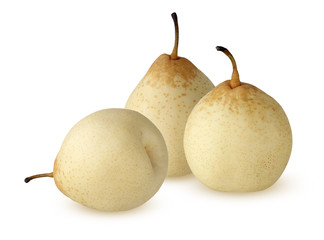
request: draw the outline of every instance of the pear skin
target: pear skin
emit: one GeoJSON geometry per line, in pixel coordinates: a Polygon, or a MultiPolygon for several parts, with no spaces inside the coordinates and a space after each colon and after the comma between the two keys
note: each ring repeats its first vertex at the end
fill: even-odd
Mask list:
{"type": "Polygon", "coordinates": [[[292,133],[288,119],[282,107],[270,96],[251,84],[240,82],[235,60],[228,50],[222,47],[216,49],[223,52],[232,60],[233,68],[232,79],[221,83],[199,101],[190,114],[186,126],[184,140],[185,153],[190,167],[193,173],[202,183],[215,190],[230,192],[246,192],[263,190],[274,184],[282,174],[288,162],[292,148],[292,133]]]}
{"type": "Polygon", "coordinates": [[[176,34],[174,48],[171,55],[165,54],[160,55],[154,62],[144,77],[131,94],[126,104],[126,108],[138,111],[151,120],[160,130],[165,140],[168,150],[169,156],[168,177],[188,175],[191,172],[185,157],[183,145],[183,138],[186,121],[192,109],[199,100],[207,93],[214,88],[213,83],[193,64],[187,58],[179,57],[177,53],[178,49],[179,32],[178,27],[177,17],[174,12],[172,15],[175,25],[176,34]]]}

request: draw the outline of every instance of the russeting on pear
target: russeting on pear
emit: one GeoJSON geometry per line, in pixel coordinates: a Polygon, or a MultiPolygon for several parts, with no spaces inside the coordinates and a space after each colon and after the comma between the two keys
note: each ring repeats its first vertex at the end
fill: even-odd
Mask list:
{"type": "Polygon", "coordinates": [[[171,55],[165,54],[160,55],[154,62],[144,77],[131,94],[126,104],[126,108],[135,110],[143,114],[151,120],[160,130],[165,140],[168,149],[169,157],[168,176],[182,176],[190,173],[190,169],[187,163],[184,152],[183,143],[183,138],[186,121],[192,109],[201,98],[214,87],[211,81],[194,65],[188,59],[178,56],[179,28],[176,13],[172,13],[172,17],[174,21],[175,29],[175,43],[171,55]]]}
{"type": "Polygon", "coordinates": [[[215,190],[241,192],[263,190],[274,184],[282,174],[289,160],[292,148],[292,131],[287,117],[281,106],[270,96],[251,84],[240,82],[235,60],[229,51],[223,47],[217,47],[218,51],[224,52],[230,59],[233,65],[232,79],[221,83],[199,101],[192,111],[187,121],[184,139],[185,153],[190,167],[193,173],[202,183],[215,190]]]}
{"type": "Polygon", "coordinates": [[[119,211],[132,209],[146,202],[156,193],[162,184],[167,174],[168,157],[166,145],[160,132],[152,122],[141,114],[132,110],[120,109],[106,109],[91,114],[81,120],[73,127],[65,138],[54,163],[54,169],[53,173],[35,175],[25,179],[25,183],[37,177],[54,177],[55,183],[59,190],[69,198],[88,207],[103,211],[119,211]]]}

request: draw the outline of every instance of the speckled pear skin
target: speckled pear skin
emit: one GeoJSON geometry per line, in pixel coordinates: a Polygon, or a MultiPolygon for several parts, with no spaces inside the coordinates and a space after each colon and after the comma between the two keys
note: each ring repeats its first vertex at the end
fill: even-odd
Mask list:
{"type": "Polygon", "coordinates": [[[188,163],[193,173],[202,183],[215,190],[230,192],[246,192],[263,190],[274,184],[282,174],[288,162],[292,148],[292,133],[288,119],[282,107],[271,97],[256,87],[246,83],[241,83],[241,86],[232,89],[228,80],[219,85],[199,101],[192,111],[187,121],[184,138],[184,147],[188,163]]]}
{"type": "Polygon", "coordinates": [[[168,176],[172,177],[185,175],[191,172],[185,157],[183,145],[183,138],[186,121],[192,109],[201,98],[214,87],[213,83],[194,65],[190,61],[185,58],[179,57],[175,60],[171,59],[171,55],[163,54],[158,57],[130,96],[126,104],[126,108],[135,110],[141,113],[151,120],[160,130],[165,140],[168,149],[169,157],[168,176]]]}
{"type": "Polygon", "coordinates": [[[168,161],[167,149],[163,138],[159,130],[155,127],[153,123],[141,114],[132,110],[120,109],[106,109],[94,113],[86,117],[80,121],[73,127],[65,138],[54,164],[54,176],[55,182],[60,191],[73,200],[91,208],[104,211],[117,211],[128,210],[140,206],[152,197],[158,190],[166,177],[168,161]]]}

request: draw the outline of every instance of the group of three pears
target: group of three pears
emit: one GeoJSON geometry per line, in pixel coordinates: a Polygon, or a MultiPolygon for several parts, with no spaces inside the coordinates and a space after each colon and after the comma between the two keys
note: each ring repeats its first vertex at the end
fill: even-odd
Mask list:
{"type": "Polygon", "coordinates": [[[55,183],[59,190],[71,199],[89,207],[105,211],[118,211],[132,209],[146,202],[158,191],[166,176],[172,177],[186,175],[192,172],[202,183],[215,190],[222,191],[248,192],[266,189],[277,181],[287,165],[292,147],[292,135],[290,125],[284,110],[274,99],[256,87],[240,81],[235,60],[229,51],[223,47],[216,48],[226,54],[232,62],[233,70],[231,79],[216,86],[194,65],[188,59],[178,56],[179,31],[177,17],[174,12],[172,16],[175,26],[175,44],[171,55],[163,54],[157,58],[130,96],[126,104],[126,109],[106,109],[91,114],[79,121],[68,133],[55,160],[53,173],[35,175],[25,179],[25,183],[37,177],[54,177],[55,183]]]}

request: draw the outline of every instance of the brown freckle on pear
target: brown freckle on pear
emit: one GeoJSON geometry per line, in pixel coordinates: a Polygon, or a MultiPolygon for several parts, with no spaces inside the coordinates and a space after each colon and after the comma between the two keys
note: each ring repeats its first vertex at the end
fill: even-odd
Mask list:
{"type": "Polygon", "coordinates": [[[187,83],[183,83],[182,86],[183,88],[187,88],[189,85],[187,83]]]}

